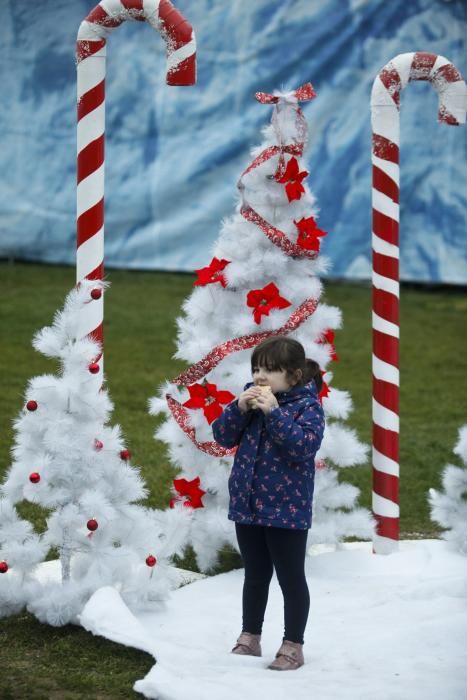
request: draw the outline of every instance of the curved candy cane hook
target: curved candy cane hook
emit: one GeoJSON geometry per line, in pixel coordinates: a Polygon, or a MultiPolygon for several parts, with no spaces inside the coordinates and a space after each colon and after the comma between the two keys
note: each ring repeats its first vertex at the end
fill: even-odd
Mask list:
{"type": "MultiPolygon", "coordinates": [[[[196,80],[196,43],[191,25],[168,0],[102,0],[81,23],[77,39],[77,268],[77,283],[85,278],[103,280],[104,238],[104,162],[106,42],[108,35],[126,20],[146,21],[161,34],[167,45],[167,70],[166,83],[172,86],[194,84],[196,80]]],[[[83,336],[91,334],[103,345],[103,302],[100,285],[80,322],[80,332],[83,336]]],[[[98,362],[102,370],[102,357],[98,362]]]]}

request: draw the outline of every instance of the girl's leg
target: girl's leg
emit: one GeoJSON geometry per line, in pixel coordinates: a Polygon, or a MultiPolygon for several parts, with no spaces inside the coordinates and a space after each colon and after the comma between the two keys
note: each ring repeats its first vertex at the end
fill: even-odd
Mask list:
{"type": "Polygon", "coordinates": [[[263,621],[268,598],[269,586],[273,571],[273,566],[265,538],[265,532],[267,528],[257,525],[247,525],[236,523],[236,533],[240,551],[245,569],[245,575],[242,600],[243,616],[243,622],[242,631],[254,634],[261,634],[263,621]]]}
{"type": "Polygon", "coordinates": [[[305,575],[305,566],[306,544],[308,531],[272,527],[265,528],[267,544],[284,598],[284,639],[295,643],[304,644],[304,633],[308,617],[310,604],[310,597],[305,575]]]}

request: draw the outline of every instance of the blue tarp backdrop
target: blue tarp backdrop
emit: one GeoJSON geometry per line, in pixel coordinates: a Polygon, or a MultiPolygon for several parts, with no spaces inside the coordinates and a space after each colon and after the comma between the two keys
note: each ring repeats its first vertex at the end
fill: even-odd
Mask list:
{"type": "MultiPolygon", "coordinates": [[[[165,83],[165,42],[146,24],[127,22],[109,37],[107,51],[105,258],[106,266],[139,269],[191,270],[208,264],[221,220],[234,212],[237,179],[250,160],[249,149],[261,142],[260,128],[270,120],[271,108],[255,101],[254,92],[296,87],[310,79],[319,97],[303,107],[311,131],[305,161],[310,174],[308,181],[320,205],[320,227],[330,232],[321,249],[333,262],[328,276],[369,279],[371,260],[371,134],[369,101],[372,83],[380,68],[398,53],[427,51],[447,56],[466,77],[467,3],[463,0],[184,0],[173,2],[195,27],[198,45],[198,84],[193,87],[168,87],[165,83]]],[[[76,134],[76,76],[74,52],[78,26],[98,0],[1,0],[0,9],[0,257],[75,264],[76,134]]],[[[437,123],[437,94],[429,83],[415,82],[403,91],[401,115],[401,279],[467,284],[467,127],[447,127],[437,123]]]]}

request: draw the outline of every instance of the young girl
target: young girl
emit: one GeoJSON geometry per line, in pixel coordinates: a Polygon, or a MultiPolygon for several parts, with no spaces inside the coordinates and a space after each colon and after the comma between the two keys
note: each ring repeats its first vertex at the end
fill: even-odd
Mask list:
{"type": "Polygon", "coordinates": [[[314,482],[314,457],[321,444],[324,428],[324,415],[318,396],[322,381],[318,363],[306,358],[303,346],[297,341],[285,336],[276,336],[265,341],[254,349],[251,360],[253,383],[248,383],[238,399],[228,405],[221,416],[213,424],[214,439],[224,447],[238,446],[229,482],[230,505],[228,517],[235,522],[237,538],[245,569],[242,604],[243,610],[243,629],[232,652],[238,654],[261,656],[260,639],[272,573],[275,568],[284,599],[284,637],[275,659],[268,668],[276,670],[293,670],[303,665],[303,636],[308,616],[310,600],[304,569],[307,536],[311,523],[312,501],[314,482]],[[270,393],[261,390],[265,385],[270,387],[270,393]],[[252,399],[257,408],[250,407],[252,399]]]}

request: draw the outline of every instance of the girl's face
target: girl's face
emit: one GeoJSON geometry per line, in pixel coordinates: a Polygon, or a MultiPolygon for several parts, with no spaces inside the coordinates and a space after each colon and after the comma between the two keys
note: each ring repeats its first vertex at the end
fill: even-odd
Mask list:
{"type": "Polygon", "coordinates": [[[287,372],[284,370],[269,370],[264,367],[254,367],[252,372],[254,384],[258,386],[262,385],[266,385],[270,386],[273,393],[288,391],[292,386],[292,385],[287,378],[287,372]]]}

